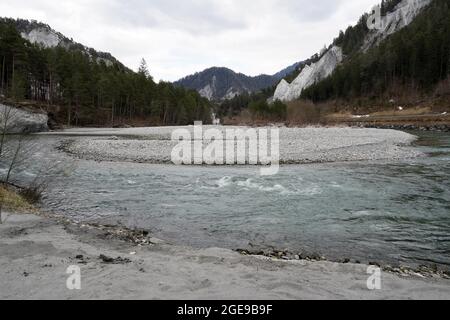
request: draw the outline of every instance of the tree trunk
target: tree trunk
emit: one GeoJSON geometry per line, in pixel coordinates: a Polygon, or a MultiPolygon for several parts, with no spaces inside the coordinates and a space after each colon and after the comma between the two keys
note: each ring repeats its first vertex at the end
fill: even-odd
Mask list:
{"type": "Polygon", "coordinates": [[[13,90],[12,89],[14,96],[15,94],[15,57],[13,54],[12,67],[12,88],[13,90]]]}
{"type": "Polygon", "coordinates": [[[68,109],[68,126],[72,125],[71,124],[71,118],[72,106],[72,102],[70,99],[68,109]]]}
{"type": "Polygon", "coordinates": [[[49,89],[48,95],[48,99],[49,105],[52,105],[53,99],[53,79],[52,74],[50,71],[49,78],[49,86],[48,91],[49,89]]]}
{"type": "Polygon", "coordinates": [[[112,108],[111,115],[111,122],[113,128],[114,126],[114,116],[115,108],[114,106],[115,102],[113,98],[112,102],[112,106],[111,110],[112,108]]]}
{"type": "Polygon", "coordinates": [[[2,93],[4,93],[5,72],[6,62],[6,56],[3,56],[2,70],[1,79],[1,85],[2,93]]]}
{"type": "Polygon", "coordinates": [[[2,117],[3,117],[3,125],[1,133],[0,142],[0,159],[3,154],[3,152],[5,144],[8,125],[10,119],[11,113],[11,108],[7,107],[5,107],[2,117]]]}

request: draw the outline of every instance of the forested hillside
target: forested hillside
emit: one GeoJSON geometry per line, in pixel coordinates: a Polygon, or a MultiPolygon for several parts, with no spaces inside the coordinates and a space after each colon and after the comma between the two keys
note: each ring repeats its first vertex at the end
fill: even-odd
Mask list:
{"type": "MultiPolygon", "coordinates": [[[[257,94],[238,97],[220,104],[220,115],[232,118],[247,114],[255,115],[255,110],[268,110],[269,112],[258,112],[259,116],[267,114],[270,121],[273,115],[287,114],[287,122],[296,120],[290,119],[293,113],[313,113],[314,117],[306,116],[315,119],[322,113],[342,112],[357,108],[370,112],[383,111],[387,108],[392,107],[391,103],[404,104],[411,106],[423,105],[427,101],[438,109],[446,110],[450,103],[450,0],[432,0],[407,26],[399,27],[398,23],[405,23],[399,17],[391,27],[395,32],[387,32],[378,38],[373,36],[376,32],[369,30],[367,22],[369,15],[365,13],[355,26],[351,26],[341,32],[331,45],[342,49],[343,60],[330,76],[302,90],[299,100],[288,102],[287,112],[275,112],[267,101],[273,96],[274,88],[269,88],[257,94]]],[[[380,7],[382,17],[403,13],[398,6],[405,2],[401,0],[383,0],[380,7]]],[[[292,83],[303,69],[299,68],[295,73],[285,78],[288,83],[292,83]]],[[[320,60],[322,54],[317,54],[307,61],[306,65],[311,65],[320,60]]],[[[330,49],[325,48],[322,52],[330,49]]]]}
{"type": "MultiPolygon", "coordinates": [[[[369,32],[368,24],[367,22],[368,18],[368,14],[364,14],[359,20],[355,26],[349,26],[345,31],[341,31],[338,37],[334,40],[333,44],[338,46],[342,48],[344,54],[348,57],[358,52],[363,46],[366,38],[369,32]]],[[[394,10],[403,0],[382,0],[380,7],[380,12],[383,17],[388,13],[394,10]]]]}
{"type": "Polygon", "coordinates": [[[364,16],[357,26],[340,35],[336,42],[343,47],[345,53],[352,56],[334,71],[332,76],[304,90],[302,94],[302,99],[309,99],[315,102],[337,99],[351,100],[361,97],[376,98],[382,96],[390,89],[395,88],[428,94],[435,88],[438,83],[448,78],[450,71],[450,0],[434,0],[409,26],[390,36],[378,45],[371,48],[367,51],[356,51],[361,47],[365,32],[364,27],[365,23],[364,16]]]}
{"type": "Polygon", "coordinates": [[[41,105],[52,106],[57,118],[67,125],[116,125],[132,123],[169,125],[174,124],[189,124],[196,120],[211,121],[211,104],[195,91],[177,88],[167,82],[155,83],[150,75],[144,59],[138,73],[132,72],[114,59],[109,61],[93,58],[93,55],[77,47],[58,46],[48,47],[31,43],[23,38],[18,31],[16,21],[8,19],[0,19],[0,87],[2,98],[20,101],[34,102],[41,105]]]}
{"type": "Polygon", "coordinates": [[[186,77],[177,81],[173,84],[189,89],[196,89],[202,96],[207,98],[211,101],[218,102],[218,103],[232,99],[241,95],[258,93],[262,90],[275,85],[284,77],[296,71],[303,63],[299,62],[288,67],[273,75],[261,75],[252,77],[241,73],[237,73],[227,68],[212,67],[201,72],[186,77]]]}

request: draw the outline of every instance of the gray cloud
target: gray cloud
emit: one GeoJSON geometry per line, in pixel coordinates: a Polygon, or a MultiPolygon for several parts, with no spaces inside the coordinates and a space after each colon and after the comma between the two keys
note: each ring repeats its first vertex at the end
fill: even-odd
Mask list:
{"type": "Polygon", "coordinates": [[[294,19],[298,19],[304,21],[322,21],[326,19],[335,14],[337,10],[342,6],[343,0],[323,0],[319,1],[303,0],[278,0],[278,4],[280,8],[284,8],[294,19]]]}
{"type": "Polygon", "coordinates": [[[117,0],[111,2],[105,9],[107,13],[103,18],[132,26],[144,28],[172,29],[181,30],[195,34],[208,34],[237,29],[242,29],[246,28],[246,22],[238,16],[228,16],[223,10],[222,1],[212,0],[208,1],[198,0],[183,1],[177,0],[152,0],[151,2],[144,0],[130,0],[126,2],[117,0]]]}
{"type": "Polygon", "coordinates": [[[214,65],[225,66],[247,74],[274,73],[295,62],[307,58],[331,42],[340,30],[357,21],[360,15],[379,0],[228,0],[39,0],[0,1],[0,15],[39,20],[49,24],[55,29],[79,42],[102,51],[109,51],[131,68],[136,68],[141,58],[145,57],[149,62],[151,71],[156,79],[173,80],[214,65]]]}

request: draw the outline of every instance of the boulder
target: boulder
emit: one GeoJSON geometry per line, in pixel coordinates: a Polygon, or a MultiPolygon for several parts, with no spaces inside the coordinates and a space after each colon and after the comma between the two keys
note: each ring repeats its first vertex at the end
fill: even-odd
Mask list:
{"type": "Polygon", "coordinates": [[[1,128],[3,128],[4,122],[7,117],[7,133],[13,134],[24,133],[29,133],[44,132],[49,130],[48,125],[48,115],[41,113],[37,113],[22,109],[20,109],[2,104],[0,104],[0,120],[1,128]]]}

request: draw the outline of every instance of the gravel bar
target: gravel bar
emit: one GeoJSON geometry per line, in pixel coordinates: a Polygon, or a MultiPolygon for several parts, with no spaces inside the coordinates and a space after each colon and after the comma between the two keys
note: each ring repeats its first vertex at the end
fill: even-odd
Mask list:
{"type": "MultiPolygon", "coordinates": [[[[280,164],[299,164],[375,160],[394,160],[417,157],[424,155],[410,145],[418,138],[403,131],[363,128],[293,128],[281,127],[279,132],[280,138],[280,164]]],[[[171,163],[171,153],[177,142],[171,141],[172,132],[177,129],[187,129],[193,132],[193,126],[188,127],[163,127],[116,129],[75,129],[43,134],[50,135],[60,135],[72,138],[63,144],[62,149],[67,152],[83,159],[99,161],[121,161],[158,164],[165,163],[171,163]]],[[[223,132],[228,129],[250,129],[243,127],[220,127],[204,126],[203,130],[214,128],[223,132]]],[[[259,129],[269,129],[274,127],[258,128],[259,129]]]]}

